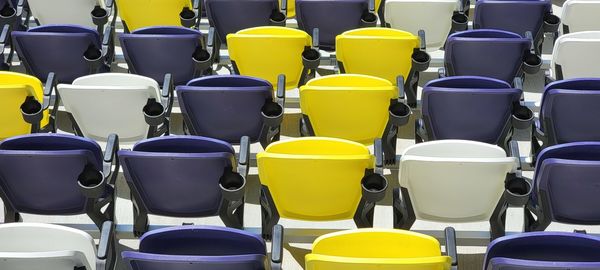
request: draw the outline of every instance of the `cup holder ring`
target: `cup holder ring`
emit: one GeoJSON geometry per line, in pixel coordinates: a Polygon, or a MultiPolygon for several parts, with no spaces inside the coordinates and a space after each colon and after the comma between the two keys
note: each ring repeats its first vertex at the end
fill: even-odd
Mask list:
{"type": "Polygon", "coordinates": [[[511,122],[514,128],[519,129],[526,129],[532,126],[534,121],[534,114],[532,110],[524,106],[518,106],[517,108],[513,109],[511,120],[511,122]]]}
{"type": "Polygon", "coordinates": [[[546,14],[544,17],[544,21],[543,28],[544,32],[549,33],[554,33],[558,31],[561,21],[559,17],[553,14],[546,14]]]}
{"type": "Polygon", "coordinates": [[[507,180],[505,184],[504,198],[509,205],[516,206],[522,206],[526,205],[529,200],[532,190],[532,184],[524,178],[520,177],[514,177],[507,180]]]}
{"type": "Polygon", "coordinates": [[[401,126],[406,125],[409,121],[411,113],[411,109],[410,108],[407,104],[401,102],[397,102],[399,103],[392,104],[389,109],[389,118],[392,124],[396,125],[397,126],[401,126]]]}
{"type": "Polygon", "coordinates": [[[243,198],[245,194],[246,180],[239,174],[233,172],[227,171],[221,178],[219,182],[219,186],[221,190],[221,193],[224,198],[229,201],[235,201],[239,200],[243,198]]]}
{"type": "Polygon", "coordinates": [[[16,18],[16,13],[17,13],[16,9],[12,8],[7,3],[0,11],[0,24],[8,24],[14,22],[16,18]]]}
{"type": "Polygon", "coordinates": [[[270,101],[270,102],[265,103],[261,109],[261,113],[263,120],[267,126],[275,127],[280,125],[283,119],[284,112],[284,108],[281,107],[278,103],[270,101]]]}
{"type": "Polygon", "coordinates": [[[531,74],[535,74],[539,72],[541,68],[542,64],[542,60],[540,56],[533,54],[529,53],[524,57],[523,66],[523,71],[526,73],[531,74]]]}
{"type": "Polygon", "coordinates": [[[40,102],[36,100],[32,97],[28,97],[25,101],[20,107],[20,108],[24,121],[31,124],[35,123],[39,123],[42,120],[43,116],[42,109],[43,111],[42,104],[41,105],[40,102]]]}
{"type": "Polygon", "coordinates": [[[364,27],[373,27],[377,26],[377,19],[378,19],[377,15],[373,12],[365,12],[361,17],[361,26],[364,27]]]}
{"type": "Polygon", "coordinates": [[[286,24],[286,16],[281,11],[277,10],[273,10],[269,18],[270,22],[270,25],[275,26],[285,26],[286,24]]]}
{"type": "Polygon", "coordinates": [[[104,176],[103,172],[94,169],[93,166],[87,165],[77,179],[80,190],[86,198],[100,198],[104,194],[106,189],[104,181],[105,176],[104,176]]]}
{"type": "Polygon", "coordinates": [[[181,25],[187,28],[191,28],[191,27],[195,26],[196,23],[198,18],[195,12],[186,7],[180,13],[180,19],[181,25]]]}
{"type": "Polygon", "coordinates": [[[96,25],[105,25],[108,21],[108,12],[106,9],[99,7],[101,6],[97,6],[92,10],[91,14],[93,22],[96,25]]]}
{"type": "Polygon", "coordinates": [[[415,70],[419,72],[422,72],[428,69],[431,59],[430,55],[424,51],[418,50],[420,51],[415,51],[412,56],[412,65],[415,70]]]}
{"type": "Polygon", "coordinates": [[[302,56],[302,60],[304,67],[305,67],[309,69],[317,69],[320,63],[320,53],[315,49],[311,48],[303,51],[302,56]]]}
{"type": "Polygon", "coordinates": [[[361,183],[362,191],[362,195],[365,200],[370,202],[374,202],[382,200],[385,196],[386,191],[388,186],[388,182],[386,178],[379,174],[374,173],[363,177],[361,183]]]}
{"type": "Polygon", "coordinates": [[[163,105],[155,101],[151,102],[150,102],[143,107],[143,111],[145,120],[148,125],[153,126],[157,126],[164,123],[165,118],[166,118],[163,105]]]}
{"type": "Polygon", "coordinates": [[[464,31],[468,29],[468,17],[463,13],[457,13],[452,16],[452,28],[453,32],[455,32],[464,31]]]}

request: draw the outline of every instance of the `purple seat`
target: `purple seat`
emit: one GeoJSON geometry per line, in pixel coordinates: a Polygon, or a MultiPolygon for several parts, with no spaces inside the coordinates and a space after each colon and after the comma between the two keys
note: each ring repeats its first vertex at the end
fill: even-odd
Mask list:
{"type": "Polygon", "coordinates": [[[243,209],[243,190],[245,183],[244,177],[233,171],[235,165],[235,153],[230,144],[216,139],[194,136],[167,136],[144,140],[136,144],[132,150],[125,150],[119,151],[119,157],[123,165],[125,177],[132,192],[132,199],[137,207],[134,216],[134,233],[139,236],[148,230],[148,214],[176,217],[204,217],[220,215],[227,226],[242,227],[243,209]],[[242,190],[239,198],[234,199],[230,197],[224,198],[222,189],[242,190]]]}
{"type": "MultiPolygon", "coordinates": [[[[23,62],[28,72],[45,82],[50,71],[55,73],[59,83],[70,83],[77,78],[94,72],[89,62],[85,60],[84,56],[93,59],[101,57],[102,42],[99,33],[93,29],[75,25],[45,25],[29,29],[26,31],[16,31],[12,32],[13,42],[20,58],[23,62]]],[[[103,72],[109,70],[109,66],[105,64],[101,64],[97,71],[103,72]]]]}
{"type": "Polygon", "coordinates": [[[526,230],[533,231],[544,230],[553,221],[570,224],[583,225],[600,225],[600,212],[594,206],[600,204],[600,182],[598,178],[600,171],[600,142],[576,142],[551,146],[541,151],[537,158],[535,169],[534,186],[531,199],[526,212],[526,230]],[[535,213],[537,219],[530,214],[535,213]]]}
{"type": "Polygon", "coordinates": [[[265,270],[266,252],[266,246],[264,241],[260,236],[236,229],[208,226],[182,226],[153,230],[141,236],[139,251],[128,251],[122,252],[122,257],[131,270],[190,270],[194,269],[213,270],[265,270]]]}
{"type": "Polygon", "coordinates": [[[199,31],[182,27],[149,27],[136,30],[131,33],[120,35],[120,40],[124,55],[130,72],[149,77],[162,84],[165,74],[172,73],[174,85],[183,85],[195,77],[195,63],[193,59],[195,54],[199,54],[205,52],[202,48],[201,41],[202,35],[199,31]]]}
{"type": "Polygon", "coordinates": [[[508,236],[499,238],[491,242],[488,247],[484,261],[484,270],[558,270],[600,269],[600,238],[583,234],[559,232],[532,232],[508,236]]]}
{"type": "Polygon", "coordinates": [[[480,76],[493,78],[505,81],[511,83],[514,78],[522,74],[521,67],[525,59],[527,59],[531,44],[530,40],[514,33],[499,30],[481,29],[458,32],[449,36],[445,48],[445,72],[447,76],[480,76]]]}
{"type": "Polygon", "coordinates": [[[428,82],[424,87],[422,93],[422,119],[417,122],[418,141],[449,139],[473,140],[497,145],[505,147],[508,140],[512,135],[513,129],[511,122],[514,109],[520,106],[519,102],[523,90],[514,88],[504,81],[490,78],[471,76],[457,76],[439,79],[428,82]]]}

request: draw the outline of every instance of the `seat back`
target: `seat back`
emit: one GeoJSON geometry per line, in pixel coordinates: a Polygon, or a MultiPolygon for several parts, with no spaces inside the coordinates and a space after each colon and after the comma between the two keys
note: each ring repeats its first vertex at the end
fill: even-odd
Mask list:
{"type": "Polygon", "coordinates": [[[572,79],[570,80],[558,81],[548,85],[544,92],[541,105],[540,116],[543,131],[549,139],[549,143],[553,144],[582,141],[600,141],[600,126],[593,123],[588,119],[597,119],[600,115],[600,108],[596,105],[600,100],[600,79],[572,79]]]}
{"type": "Polygon", "coordinates": [[[600,142],[577,142],[551,146],[541,151],[537,159],[534,184],[534,198],[548,211],[547,216],[553,221],[574,224],[600,224],[600,212],[590,206],[600,202],[597,195],[600,190],[597,176],[600,171],[600,142]],[[542,193],[546,195],[540,197],[542,193]]]}
{"type": "Polygon", "coordinates": [[[431,81],[424,86],[422,94],[422,117],[430,140],[451,139],[471,140],[494,144],[503,143],[508,131],[509,125],[512,115],[513,104],[518,104],[523,90],[512,88],[508,83],[495,79],[471,76],[457,76],[444,78],[431,81]]]}
{"type": "Polygon", "coordinates": [[[257,158],[260,180],[262,185],[268,187],[280,217],[301,220],[325,221],[349,219],[353,217],[361,197],[361,180],[365,173],[365,170],[373,168],[373,158],[366,146],[356,143],[340,139],[313,137],[302,138],[277,142],[270,144],[265,151],[257,154],[257,158]]]}
{"type": "Polygon", "coordinates": [[[58,84],[58,91],[67,112],[71,113],[74,119],[84,136],[95,140],[106,141],[111,133],[117,133],[121,142],[136,142],[146,137],[149,127],[144,118],[143,109],[150,98],[160,102],[159,86],[156,81],[146,77],[131,74],[115,73],[90,75],[77,79],[71,84],[58,84]]]}
{"type": "Polygon", "coordinates": [[[194,78],[194,62],[192,57],[195,51],[201,44],[202,34],[198,31],[181,27],[151,27],[141,29],[134,31],[130,34],[120,34],[120,40],[124,55],[131,73],[137,74],[149,77],[155,80],[162,85],[165,74],[171,73],[175,85],[183,85],[194,78]]]}
{"type": "Polygon", "coordinates": [[[149,213],[158,215],[184,217],[195,217],[212,216],[216,214],[220,206],[221,198],[221,191],[219,187],[219,180],[227,168],[230,172],[234,163],[234,149],[228,144],[220,140],[191,136],[167,136],[142,141],[136,144],[131,151],[123,150],[118,153],[123,166],[126,179],[133,193],[141,200],[140,202],[149,213]]]}
{"type": "Polygon", "coordinates": [[[272,13],[279,10],[278,0],[204,0],[208,18],[212,26],[214,26],[218,36],[221,42],[226,43],[226,36],[244,29],[255,27],[270,25],[270,18],[272,13]]]}
{"type": "Polygon", "coordinates": [[[544,16],[552,11],[552,2],[548,0],[483,0],[476,2],[475,8],[474,29],[496,29],[516,33],[524,37],[527,31],[531,32],[534,37],[541,31],[544,19],[544,16]]]}
{"type": "Polygon", "coordinates": [[[357,229],[327,234],[317,238],[313,244],[312,252],[306,256],[306,270],[344,269],[362,269],[369,270],[382,269],[386,270],[399,269],[424,270],[443,270],[450,269],[450,258],[441,255],[439,242],[435,238],[425,235],[408,231],[388,229],[357,229]]]}
{"type": "Polygon", "coordinates": [[[402,156],[400,163],[400,187],[407,189],[417,219],[450,222],[466,222],[485,221],[489,219],[505,189],[504,185],[506,174],[511,172],[515,165],[515,159],[507,156],[504,150],[497,146],[473,141],[451,140],[441,140],[414,145],[406,149],[402,156]]]}
{"type": "Polygon", "coordinates": [[[252,142],[258,141],[263,124],[263,119],[261,114],[262,108],[266,102],[272,100],[273,86],[265,80],[237,75],[216,75],[196,79],[183,86],[177,86],[177,95],[182,112],[192,134],[221,139],[231,143],[239,143],[242,136],[249,136],[252,142]]]}
{"type": "Polygon", "coordinates": [[[452,24],[452,16],[457,7],[457,1],[453,0],[430,0],[426,1],[412,0],[385,0],[385,22],[389,24],[392,28],[402,30],[417,35],[419,30],[424,30],[426,34],[426,47],[428,51],[434,51],[442,48],[450,32],[452,24]]]}
{"type": "Polygon", "coordinates": [[[597,269],[600,265],[600,256],[598,256],[600,249],[600,240],[596,237],[577,233],[555,232],[529,232],[499,238],[491,242],[488,247],[484,261],[484,269],[491,270],[512,269],[517,270],[540,269],[546,270],[547,269],[559,270],[570,269],[597,269]]]}
{"type": "Polygon", "coordinates": [[[315,136],[339,138],[350,140],[365,144],[372,144],[376,138],[381,138],[388,121],[390,101],[398,96],[398,90],[392,83],[384,79],[364,75],[343,74],[320,77],[312,80],[300,88],[300,104],[303,115],[308,116],[315,136]]]}
{"type": "Polygon", "coordinates": [[[34,134],[10,138],[0,142],[0,192],[6,206],[18,212],[43,215],[63,215],[82,214],[86,212],[87,202],[79,187],[77,178],[87,164],[99,171],[102,171],[102,153],[98,144],[91,140],[75,136],[58,134],[34,134]]]}
{"type": "Polygon", "coordinates": [[[563,35],[557,39],[553,50],[551,67],[554,77],[559,80],[577,78],[600,77],[600,54],[596,53],[600,50],[600,31],[588,31],[584,32],[579,32],[563,35]]]}
{"type": "Polygon", "coordinates": [[[56,0],[52,1],[40,0],[28,0],[27,2],[34,16],[41,25],[54,24],[73,24],[96,28],[95,24],[93,23],[91,13],[95,6],[99,6],[104,7],[104,1],[96,0],[56,0]]]}
{"type": "MultiPolygon", "coordinates": [[[[0,72],[0,109],[2,117],[0,117],[0,126],[3,126],[0,130],[0,140],[19,135],[28,134],[31,130],[31,125],[24,121],[20,108],[21,104],[25,101],[27,97],[33,97],[41,103],[43,98],[43,87],[41,82],[35,77],[19,73],[9,72],[0,72]]],[[[46,126],[49,122],[49,113],[45,111],[41,123],[41,127],[46,126]]]]}
{"type": "Polygon", "coordinates": [[[192,0],[115,0],[119,11],[119,15],[129,31],[134,31],[140,28],[155,26],[181,26],[180,14],[184,8],[192,9],[192,0]]]}
{"type": "Polygon", "coordinates": [[[314,28],[319,28],[319,47],[324,49],[335,50],[335,40],[336,36],[346,31],[359,28],[361,27],[361,18],[364,13],[368,11],[368,0],[296,0],[296,18],[299,28],[312,35],[314,28]]]}
{"type": "Polygon", "coordinates": [[[88,234],[82,231],[68,227],[50,224],[32,223],[6,223],[0,225],[0,238],[5,239],[0,244],[0,267],[3,269],[45,269],[52,270],[73,269],[79,267],[84,267],[91,270],[96,269],[96,248],[93,238],[88,234]]]}
{"type": "Polygon", "coordinates": [[[28,31],[13,31],[12,35],[19,57],[23,60],[28,72],[38,78],[42,81],[46,81],[47,77],[50,72],[54,72],[58,81],[62,83],[70,83],[78,77],[86,75],[90,73],[90,67],[84,58],[84,53],[90,48],[101,49],[99,33],[92,29],[80,26],[70,25],[47,25],[29,29],[28,31]],[[44,47],[39,45],[44,43],[44,47]]]}
{"type": "Polygon", "coordinates": [[[311,46],[312,39],[308,34],[300,30],[282,27],[256,27],[239,31],[237,33],[228,35],[227,40],[228,48],[231,60],[235,65],[240,74],[264,79],[268,81],[273,85],[277,85],[277,78],[279,74],[286,74],[286,89],[292,89],[298,87],[301,77],[303,69],[302,58],[302,54],[305,48],[311,46]]]}
{"type": "Polygon", "coordinates": [[[419,47],[419,39],[411,33],[389,28],[360,28],[362,29],[351,30],[337,36],[336,41],[336,54],[337,59],[343,66],[343,73],[349,73],[369,75],[379,77],[387,80],[395,84],[397,76],[402,75],[407,80],[412,66],[412,58],[413,50],[419,47]]]}
{"type": "Polygon", "coordinates": [[[600,21],[592,19],[600,12],[600,1],[594,0],[568,0],[563,3],[561,20],[563,27],[563,34],[584,31],[600,31],[600,21]]]}
{"type": "Polygon", "coordinates": [[[458,32],[449,36],[446,45],[444,59],[446,69],[446,73],[450,76],[478,76],[489,77],[502,80],[511,83],[515,77],[520,73],[520,69],[525,53],[530,47],[530,40],[523,38],[519,35],[514,33],[499,30],[483,29],[458,32]]]}

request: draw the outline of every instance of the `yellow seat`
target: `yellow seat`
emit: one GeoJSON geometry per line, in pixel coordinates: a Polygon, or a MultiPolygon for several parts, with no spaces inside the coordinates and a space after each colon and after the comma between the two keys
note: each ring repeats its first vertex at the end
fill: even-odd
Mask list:
{"type": "MultiPolygon", "coordinates": [[[[11,72],[0,72],[0,140],[19,135],[29,134],[31,131],[31,125],[24,121],[20,108],[27,97],[32,96],[39,102],[43,104],[43,86],[40,80],[35,77],[19,73],[11,72]]],[[[43,117],[40,125],[42,128],[49,124],[49,115],[47,109],[43,114],[43,117]]]]}
{"type": "Polygon", "coordinates": [[[306,255],[306,270],[446,270],[451,268],[451,257],[441,255],[439,242],[435,238],[422,234],[408,231],[389,229],[357,229],[338,232],[324,235],[316,239],[313,244],[312,253],[306,255]]]}
{"type": "Polygon", "coordinates": [[[181,26],[180,15],[179,15],[184,8],[192,9],[192,4],[191,0],[116,0],[117,5],[120,16],[127,26],[128,30],[132,32],[140,28],[155,26],[181,26]]]}
{"type": "Polygon", "coordinates": [[[313,135],[346,139],[368,145],[372,144],[376,138],[382,138],[389,116],[388,110],[391,100],[398,98],[398,90],[392,83],[384,79],[365,75],[345,74],[320,77],[312,80],[300,88],[300,106],[306,122],[310,123],[313,135]]]}
{"type": "MultiPolygon", "coordinates": [[[[287,17],[290,18],[296,17],[295,16],[295,0],[287,0],[287,17]]],[[[377,10],[378,12],[382,0],[375,0],[375,11],[377,14],[377,10]]],[[[280,6],[283,0],[279,0],[280,6]]]]}
{"type": "Polygon", "coordinates": [[[293,89],[299,86],[304,69],[302,59],[302,54],[305,48],[311,46],[312,38],[305,32],[300,30],[282,27],[267,26],[265,27],[258,27],[241,30],[234,34],[227,35],[227,41],[230,58],[238,74],[261,78],[266,80],[275,85],[277,84],[277,78],[279,74],[286,74],[286,89],[293,89]]]}

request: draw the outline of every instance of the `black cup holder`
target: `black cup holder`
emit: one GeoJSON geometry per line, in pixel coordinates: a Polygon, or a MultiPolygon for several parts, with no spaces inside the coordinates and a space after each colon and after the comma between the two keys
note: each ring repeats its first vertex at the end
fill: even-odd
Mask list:
{"type": "Polygon", "coordinates": [[[514,128],[519,129],[526,129],[532,126],[533,124],[534,118],[534,114],[532,110],[524,106],[519,105],[514,108],[513,108],[511,121],[514,128]]]}
{"type": "Polygon", "coordinates": [[[146,123],[151,126],[157,126],[163,123],[164,123],[165,118],[165,114],[163,105],[157,102],[153,99],[150,99],[147,104],[143,107],[143,111],[146,123]]]}
{"type": "Polygon", "coordinates": [[[411,111],[410,107],[407,104],[399,102],[398,103],[392,104],[389,108],[389,118],[393,125],[400,126],[407,124],[410,118],[411,111]]]}
{"type": "Polygon", "coordinates": [[[40,102],[36,100],[32,97],[28,97],[22,104],[20,107],[22,115],[25,121],[26,122],[31,124],[35,123],[39,123],[41,121],[43,116],[42,111],[42,104],[40,104],[40,102]]]}
{"type": "Polygon", "coordinates": [[[529,53],[524,56],[523,63],[523,70],[525,73],[532,74],[536,74],[540,69],[542,64],[542,60],[540,56],[530,53],[529,53]]]}
{"type": "Polygon", "coordinates": [[[212,66],[211,59],[211,53],[206,50],[200,47],[197,47],[192,55],[192,60],[193,60],[195,64],[197,69],[203,70],[207,69],[212,66]]]}
{"type": "Polygon", "coordinates": [[[302,56],[303,66],[309,69],[317,69],[320,63],[320,54],[317,50],[310,48],[303,50],[302,56]]]}
{"type": "Polygon", "coordinates": [[[371,12],[364,12],[361,17],[361,23],[362,27],[375,27],[377,24],[377,16],[375,13],[371,12]]]}
{"type": "Polygon", "coordinates": [[[13,22],[15,20],[16,10],[9,5],[8,2],[0,9],[0,24],[5,24],[13,22]]]}
{"type": "Polygon", "coordinates": [[[108,21],[108,14],[107,10],[104,9],[99,6],[97,6],[92,10],[91,14],[93,22],[96,25],[105,25],[108,21]]]}
{"type": "Polygon", "coordinates": [[[84,57],[85,61],[89,64],[91,68],[95,69],[99,68],[102,63],[102,51],[94,46],[95,45],[90,45],[84,53],[83,57],[84,57]]]}
{"type": "Polygon", "coordinates": [[[431,58],[429,54],[424,51],[418,50],[420,51],[415,51],[412,56],[412,63],[413,67],[416,71],[421,72],[426,71],[429,66],[431,58]]]}
{"type": "Polygon", "coordinates": [[[267,101],[263,106],[261,109],[261,113],[263,117],[263,121],[265,121],[265,124],[269,126],[278,126],[281,124],[283,117],[284,109],[277,103],[271,101],[267,101]]]}
{"type": "Polygon", "coordinates": [[[452,16],[452,30],[453,32],[464,31],[468,29],[468,17],[463,13],[457,13],[452,16]]]}
{"type": "Polygon", "coordinates": [[[186,7],[179,13],[180,17],[181,25],[185,27],[189,28],[193,27],[196,23],[197,16],[195,12],[191,10],[187,7],[186,7]]]}
{"type": "Polygon", "coordinates": [[[361,182],[362,190],[362,195],[365,200],[372,202],[380,201],[385,197],[385,193],[387,189],[388,183],[386,179],[381,175],[374,173],[364,177],[361,182]]]}
{"type": "Polygon", "coordinates": [[[241,199],[244,195],[246,182],[244,178],[239,174],[229,171],[227,171],[221,176],[219,184],[221,191],[223,197],[227,200],[231,201],[235,201],[241,199]]]}
{"type": "Polygon", "coordinates": [[[543,28],[544,32],[551,33],[557,32],[560,24],[560,22],[561,22],[559,17],[553,14],[546,14],[544,17],[544,23],[543,28]]]}
{"type": "Polygon", "coordinates": [[[88,198],[100,198],[105,192],[106,188],[104,184],[104,176],[102,172],[97,170],[91,165],[86,165],[83,170],[79,175],[77,179],[79,187],[84,196],[88,198]]]}
{"type": "Polygon", "coordinates": [[[284,14],[278,10],[273,10],[269,17],[270,19],[270,24],[274,26],[285,26],[286,22],[286,18],[285,14],[284,14]]]}
{"type": "Polygon", "coordinates": [[[509,205],[518,206],[523,206],[528,202],[532,189],[531,183],[523,178],[519,177],[515,177],[508,179],[505,183],[505,188],[504,197],[506,201],[509,205]]]}

